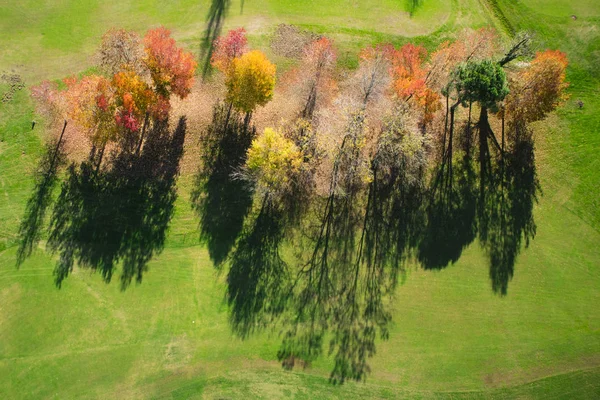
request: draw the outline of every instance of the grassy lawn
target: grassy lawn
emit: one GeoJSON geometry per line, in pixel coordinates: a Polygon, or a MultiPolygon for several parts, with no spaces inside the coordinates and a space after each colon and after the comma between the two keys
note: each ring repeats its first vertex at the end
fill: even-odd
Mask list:
{"type": "MultiPolygon", "coordinates": [[[[506,297],[495,296],[490,287],[487,261],[477,241],[467,248],[458,262],[439,272],[411,268],[395,296],[389,341],[377,341],[377,354],[370,363],[372,371],[366,382],[332,386],[327,380],[333,359],[323,356],[308,370],[284,371],[275,357],[281,340],[276,332],[265,332],[242,340],[232,334],[225,300],[225,275],[213,267],[205,248],[198,243],[197,221],[189,202],[194,178],[186,173],[178,179],[178,197],[164,252],[152,260],[142,283],[121,291],[117,281],[107,286],[99,276],[77,268],[59,291],[53,284],[54,259],[39,250],[17,270],[15,266],[17,229],[33,184],[32,172],[43,149],[39,126],[32,132],[33,106],[25,89],[18,92],[12,102],[0,105],[0,388],[1,398],[144,398],[177,399],[200,398],[474,398],[600,398],[600,153],[600,99],[600,5],[595,1],[497,0],[498,5],[514,28],[535,30],[541,46],[565,50],[571,62],[568,74],[570,99],[552,118],[536,126],[537,160],[543,194],[535,210],[537,236],[520,255],[506,297]],[[585,102],[582,110],[574,105],[577,98],[585,102]]],[[[14,68],[30,84],[44,78],[55,78],[86,69],[100,35],[111,25],[140,30],[160,24],[169,25],[188,48],[198,51],[209,1],[139,1],[106,2],[65,0],[54,2],[24,1],[1,7],[0,31],[12,34],[0,36],[0,71],[14,68]]],[[[295,23],[332,36],[343,50],[352,51],[365,44],[385,40],[401,43],[410,37],[427,44],[449,37],[462,27],[498,23],[480,0],[423,1],[410,19],[404,0],[308,2],[281,0],[246,0],[243,5],[233,1],[225,28],[245,25],[255,43],[267,46],[267,36],[278,23],[295,23]]]]}
{"type": "MultiPolygon", "coordinates": [[[[63,0],[55,2],[42,2],[35,0],[14,3],[4,8],[0,21],[0,30],[11,33],[0,38],[0,44],[4,50],[0,58],[0,71],[17,66],[27,80],[37,80],[52,77],[61,77],[67,72],[77,72],[89,66],[89,57],[94,53],[100,37],[109,27],[121,27],[144,32],[150,27],[162,24],[172,28],[177,39],[189,44],[190,50],[197,50],[203,33],[210,4],[210,0],[165,2],[153,0],[112,2],[63,0]],[[34,66],[44,65],[43,69],[34,66]]],[[[312,26],[327,32],[343,31],[344,27],[349,29],[350,33],[344,32],[343,42],[353,42],[356,37],[375,35],[401,35],[408,36],[425,35],[436,31],[447,21],[451,13],[450,0],[432,2],[427,1],[410,17],[402,0],[386,0],[377,2],[350,0],[300,2],[285,0],[255,0],[242,2],[237,0],[231,2],[225,27],[244,26],[251,35],[259,36],[269,33],[278,23],[290,23],[312,26]]],[[[468,3],[474,0],[463,0],[468,3]]]]}

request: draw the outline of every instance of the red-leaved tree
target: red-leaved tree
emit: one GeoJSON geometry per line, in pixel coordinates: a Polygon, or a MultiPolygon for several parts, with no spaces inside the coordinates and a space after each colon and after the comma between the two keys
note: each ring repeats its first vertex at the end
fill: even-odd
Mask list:
{"type": "Polygon", "coordinates": [[[230,30],[224,37],[220,37],[216,39],[213,46],[214,50],[211,59],[211,65],[224,73],[229,69],[234,59],[241,56],[248,51],[246,32],[244,28],[239,28],[234,30],[230,30]]]}

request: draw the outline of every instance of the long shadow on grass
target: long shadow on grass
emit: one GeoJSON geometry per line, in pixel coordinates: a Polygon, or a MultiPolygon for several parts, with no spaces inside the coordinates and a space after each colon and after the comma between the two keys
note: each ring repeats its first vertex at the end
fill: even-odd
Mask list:
{"type": "Polygon", "coordinates": [[[64,142],[57,140],[53,140],[48,143],[44,153],[37,167],[35,177],[35,184],[33,192],[27,203],[25,213],[19,228],[19,247],[17,253],[17,266],[20,266],[26,258],[30,256],[34,248],[39,243],[42,232],[42,228],[47,210],[52,202],[52,197],[53,191],[59,179],[58,172],[65,163],[66,159],[66,155],[64,151],[64,142]]]}
{"type": "Polygon", "coordinates": [[[462,138],[462,156],[455,164],[449,157],[445,157],[436,172],[435,179],[430,190],[427,208],[427,222],[418,246],[418,259],[424,269],[433,270],[443,269],[451,263],[458,261],[464,249],[473,242],[477,234],[477,178],[472,159],[471,138],[471,130],[465,127],[462,138]]]}
{"type": "MultiPolygon", "coordinates": [[[[210,62],[213,51],[213,44],[216,38],[220,36],[225,17],[231,4],[231,0],[212,0],[210,9],[206,19],[206,26],[200,50],[200,60],[204,63],[203,70],[203,77],[206,77],[210,72],[210,62]]],[[[243,1],[241,7],[243,8],[243,1]]]]}
{"type": "Polygon", "coordinates": [[[387,228],[371,209],[363,221],[359,218],[361,203],[355,196],[343,197],[333,196],[318,204],[323,211],[321,223],[306,240],[312,251],[310,257],[299,264],[289,263],[279,254],[286,227],[286,219],[277,208],[264,201],[256,217],[251,218],[241,235],[231,259],[231,266],[227,277],[230,318],[234,332],[244,337],[257,330],[270,327],[282,333],[282,342],[277,355],[284,368],[291,369],[298,365],[306,367],[325,353],[333,355],[334,363],[330,376],[331,383],[342,383],[349,379],[364,380],[370,371],[368,360],[376,353],[376,339],[386,339],[391,315],[385,303],[396,286],[398,271],[380,251],[392,246],[404,246],[405,241],[397,236],[377,239],[387,228]],[[362,232],[356,228],[361,225],[365,227],[362,232]]]}
{"type": "Polygon", "coordinates": [[[535,165],[533,140],[531,132],[524,127],[517,126],[512,131],[511,148],[505,153],[506,157],[494,166],[488,185],[487,195],[481,205],[479,213],[479,240],[489,256],[489,272],[493,291],[502,295],[507,295],[508,285],[514,274],[514,268],[517,256],[522,248],[523,240],[526,248],[537,232],[532,209],[537,201],[537,196],[541,189],[538,180],[535,165]]]}
{"type": "Polygon", "coordinates": [[[257,215],[250,218],[241,234],[231,258],[230,266],[227,276],[227,300],[230,307],[230,320],[233,331],[243,338],[256,330],[263,328],[275,321],[284,310],[291,297],[292,278],[289,266],[284,260],[280,253],[280,247],[284,234],[284,219],[279,209],[265,198],[257,215]]]}
{"type": "Polygon", "coordinates": [[[202,163],[195,177],[195,188],[192,193],[192,205],[200,220],[200,238],[207,244],[210,257],[215,266],[219,266],[225,261],[242,229],[245,217],[249,211],[252,204],[252,192],[244,182],[236,179],[232,176],[245,162],[246,152],[255,134],[255,129],[245,124],[241,116],[224,105],[216,105],[213,111],[213,119],[203,136],[203,146],[202,163]]]}
{"type": "Polygon", "coordinates": [[[414,254],[424,269],[442,269],[459,259],[464,249],[478,237],[489,258],[489,271],[493,292],[505,295],[523,239],[526,243],[536,234],[532,211],[538,188],[533,157],[531,134],[517,131],[504,157],[490,164],[484,190],[480,186],[472,154],[472,129],[464,129],[459,155],[450,167],[451,157],[445,157],[429,189],[424,186],[424,171],[413,166],[399,154],[376,157],[372,166],[373,178],[368,187],[368,193],[346,191],[341,196],[332,188],[329,196],[314,201],[311,216],[319,222],[315,225],[308,221],[301,237],[295,237],[293,247],[309,247],[297,265],[283,258],[280,253],[286,227],[286,213],[264,201],[257,215],[247,219],[231,258],[231,267],[227,276],[227,299],[231,309],[230,319],[234,332],[244,337],[258,329],[270,327],[281,332],[283,341],[277,355],[284,368],[309,365],[326,352],[334,361],[330,377],[332,383],[365,379],[370,372],[369,361],[376,353],[377,339],[387,339],[392,315],[388,305],[403,271],[403,261],[414,254]]]}
{"type": "Polygon", "coordinates": [[[507,295],[508,285],[514,274],[514,267],[523,243],[528,246],[536,231],[533,210],[540,188],[536,173],[532,134],[523,127],[512,128],[508,147],[504,153],[504,157],[497,156],[495,161],[488,160],[484,169],[486,175],[483,186],[481,176],[477,175],[471,155],[470,140],[470,131],[463,131],[462,157],[451,166],[447,163],[441,164],[430,192],[430,201],[427,206],[427,224],[418,245],[418,259],[424,269],[442,269],[457,261],[465,248],[478,238],[489,259],[489,273],[493,291],[501,295],[507,295]]]}
{"type": "Polygon", "coordinates": [[[422,6],[423,0],[405,0],[405,8],[406,10],[409,14],[411,18],[420,7],[422,6]]]}
{"type": "Polygon", "coordinates": [[[55,273],[56,285],[60,287],[64,279],[72,272],[74,264],[99,271],[106,282],[110,282],[118,264],[122,263],[121,285],[124,290],[134,278],[139,283],[151,258],[163,250],[166,231],[172,217],[176,194],[175,185],[186,132],[186,120],[182,117],[172,135],[169,131],[167,122],[155,123],[148,133],[141,154],[124,151],[114,155],[107,169],[97,170],[95,160],[84,161],[78,166],[70,164],[51,218],[48,246],[51,251],[60,254],[55,273]]]}

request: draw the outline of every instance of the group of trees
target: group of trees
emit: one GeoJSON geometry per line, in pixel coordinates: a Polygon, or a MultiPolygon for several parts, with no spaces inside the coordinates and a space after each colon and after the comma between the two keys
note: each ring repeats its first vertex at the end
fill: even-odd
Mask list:
{"type": "MultiPolygon", "coordinates": [[[[210,64],[222,74],[226,96],[214,105],[212,121],[201,134],[201,165],[191,200],[200,217],[201,235],[216,266],[227,265],[227,293],[233,329],[242,336],[276,321],[282,324],[283,340],[278,356],[285,367],[309,363],[322,353],[327,339],[335,361],[331,380],[363,379],[369,370],[367,360],[375,353],[375,338],[386,337],[390,314],[385,305],[410,257],[426,268],[444,268],[458,259],[463,249],[477,238],[489,256],[492,289],[505,295],[518,252],[535,234],[533,207],[538,191],[531,124],[544,118],[564,99],[566,58],[560,51],[549,50],[532,54],[530,37],[523,33],[507,44],[490,29],[462,33],[456,41],[442,43],[430,54],[424,47],[409,43],[397,48],[386,43],[361,50],[355,71],[342,71],[337,67],[334,43],[324,36],[308,44],[296,65],[280,77],[286,83],[280,92],[294,107],[281,124],[256,131],[253,121],[254,111],[274,99],[277,67],[259,50],[250,50],[243,27],[216,39],[211,47],[210,64]]],[[[67,79],[62,86],[46,82],[31,90],[48,116],[68,116],[93,144],[90,159],[98,172],[106,144],[113,142],[124,154],[139,155],[148,128],[165,126],[171,106],[171,96],[186,97],[192,89],[195,63],[191,55],[178,48],[165,28],[149,31],[142,40],[133,32],[111,30],[104,36],[100,51],[101,74],[67,79]]],[[[55,231],[53,248],[66,249],[60,238],[90,224],[74,222],[55,231]]],[[[173,174],[169,174],[167,203],[172,208],[173,174]]],[[[114,260],[128,252],[119,247],[109,259],[111,273],[114,260]]],[[[84,262],[90,258],[84,249],[75,249],[84,262]]],[[[45,185],[38,196],[48,202],[48,190],[45,185]]],[[[57,207],[62,217],[77,211],[57,207]]],[[[121,169],[112,169],[109,176],[114,179],[121,169]]],[[[39,221],[39,209],[29,220],[39,221]]],[[[134,268],[141,278],[143,264],[134,268]]],[[[65,271],[73,266],[72,255],[65,271]]],[[[24,248],[31,252],[31,239],[24,248]]]]}
{"type": "MultiPolygon", "coordinates": [[[[385,337],[390,316],[385,305],[408,258],[414,258],[425,268],[443,268],[457,260],[465,247],[477,238],[489,256],[492,289],[505,295],[522,242],[528,243],[535,234],[533,207],[539,189],[535,169],[531,123],[542,119],[564,99],[566,58],[562,52],[549,50],[532,54],[530,35],[522,34],[506,45],[491,29],[463,33],[456,42],[445,42],[429,55],[424,47],[409,43],[399,48],[384,44],[362,50],[357,69],[344,77],[336,67],[336,52],[331,40],[323,37],[307,45],[297,66],[283,75],[284,95],[294,99],[295,110],[281,125],[268,127],[240,143],[237,157],[227,160],[230,180],[222,185],[243,183],[256,204],[236,231],[238,236],[229,247],[228,295],[232,326],[242,337],[277,320],[285,326],[279,356],[284,366],[291,367],[297,362],[309,363],[321,353],[326,339],[335,360],[331,380],[362,379],[369,370],[367,360],[375,351],[375,337],[385,337]],[[286,242],[296,249],[291,257],[286,242]]],[[[213,125],[230,118],[230,112],[247,113],[270,100],[273,91],[272,70],[262,55],[242,61],[247,53],[243,30],[235,30],[215,42],[212,64],[225,74],[227,92],[225,106],[217,109],[209,133],[232,135],[213,125]],[[233,71],[243,66],[254,72],[244,75],[233,71]],[[217,117],[228,110],[226,119],[217,117]]],[[[227,225],[231,213],[223,213],[220,223],[227,225]]]]}
{"type": "Polygon", "coordinates": [[[21,263],[28,257],[39,240],[47,209],[54,203],[48,226],[48,249],[60,256],[54,273],[58,287],[76,264],[99,270],[107,282],[111,280],[117,265],[122,264],[121,284],[124,288],[134,279],[141,281],[147,262],[162,250],[168,224],[171,218],[176,197],[175,185],[186,132],[186,120],[181,119],[171,135],[168,120],[173,96],[184,98],[192,91],[196,62],[191,54],[179,48],[167,29],[161,27],[148,31],[142,40],[134,31],[110,30],[103,36],[98,55],[97,74],[88,74],[81,77],[69,77],[58,83],[46,81],[32,88],[32,95],[37,101],[41,113],[51,122],[64,121],[60,136],[49,141],[46,154],[39,165],[34,193],[27,204],[26,213],[20,228],[21,243],[17,263],[21,263]],[[78,164],[68,152],[67,141],[88,149],[89,157],[78,164]],[[54,201],[52,194],[54,187],[61,179],[64,165],[68,165],[58,198],[54,201]],[[101,165],[107,147],[111,150],[110,164],[101,165]]]}
{"type": "Polygon", "coordinates": [[[100,165],[106,145],[112,142],[129,151],[140,151],[148,124],[164,121],[168,118],[171,107],[171,96],[185,98],[190,92],[193,86],[195,70],[197,64],[192,54],[178,47],[166,28],[160,27],[148,31],[142,40],[135,32],[123,30],[110,30],[103,37],[99,52],[99,69],[102,73],[86,75],[80,78],[72,77],[64,79],[61,86],[54,82],[45,81],[32,88],[32,95],[38,102],[41,111],[51,120],[67,118],[73,122],[76,129],[85,135],[93,147],[98,150],[98,166],[100,165]]]}

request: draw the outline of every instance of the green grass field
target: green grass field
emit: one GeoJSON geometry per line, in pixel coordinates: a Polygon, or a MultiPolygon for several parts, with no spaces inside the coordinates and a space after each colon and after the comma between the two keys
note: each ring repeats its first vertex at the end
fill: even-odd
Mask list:
{"type": "MultiPolygon", "coordinates": [[[[246,26],[255,45],[266,46],[267,36],[279,22],[292,23],[330,35],[344,51],[353,52],[365,44],[381,41],[405,42],[411,38],[427,45],[452,37],[459,29],[494,24],[501,30],[503,17],[517,30],[533,30],[541,47],[565,50],[571,63],[568,72],[570,99],[552,117],[536,126],[537,159],[543,195],[535,209],[537,236],[520,254],[506,297],[495,296],[490,287],[487,261],[477,241],[467,248],[458,262],[439,272],[410,268],[393,301],[393,320],[388,341],[377,341],[377,353],[370,363],[372,370],[365,383],[328,384],[332,358],[322,357],[308,370],[284,371],[275,357],[281,340],[276,332],[263,332],[242,341],[230,331],[223,273],[214,268],[204,246],[199,243],[198,222],[189,202],[194,177],[184,173],[178,180],[178,196],[164,252],[152,260],[142,283],[121,291],[117,281],[106,285],[99,276],[77,268],[60,290],[55,287],[52,274],[55,261],[41,249],[16,270],[17,230],[33,186],[32,173],[44,147],[38,127],[32,134],[33,105],[26,90],[18,91],[11,102],[0,104],[0,399],[74,398],[179,399],[198,398],[452,398],[529,398],[592,399],[600,397],[600,102],[600,4],[593,0],[570,2],[563,0],[424,0],[410,19],[403,0],[367,1],[353,0],[331,1],[246,0],[232,4],[224,27],[246,26]],[[574,104],[579,98],[585,103],[581,110],[574,104]]],[[[0,71],[16,70],[29,86],[45,78],[53,79],[85,70],[101,34],[111,25],[144,31],[147,27],[165,24],[192,51],[198,52],[210,1],[65,1],[45,2],[32,0],[0,5],[0,33],[0,67],[0,71]]]]}

